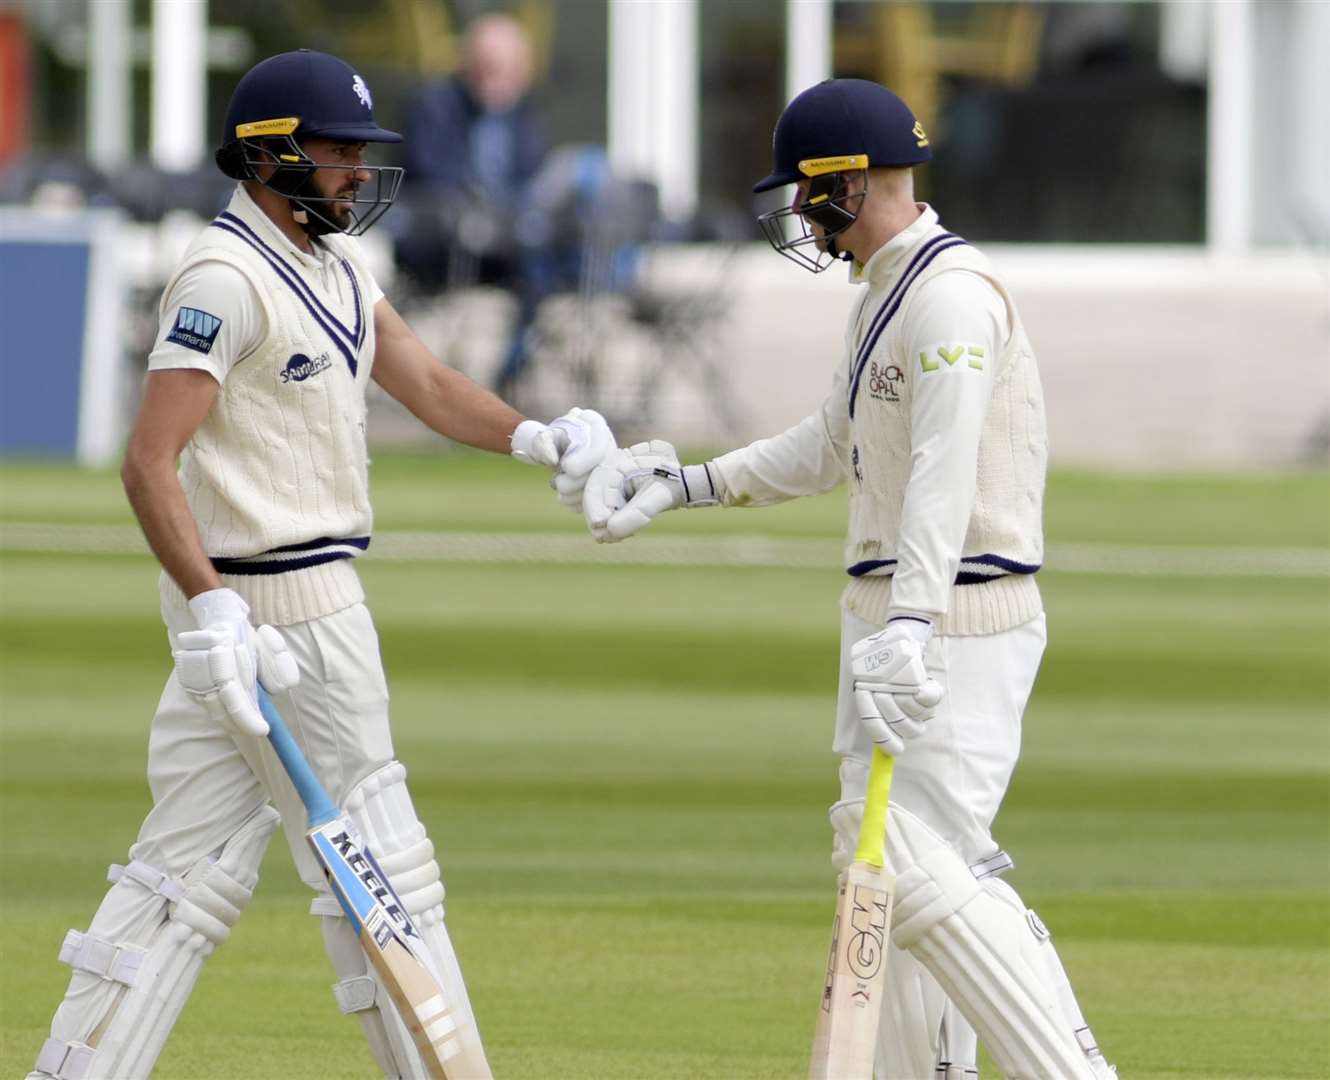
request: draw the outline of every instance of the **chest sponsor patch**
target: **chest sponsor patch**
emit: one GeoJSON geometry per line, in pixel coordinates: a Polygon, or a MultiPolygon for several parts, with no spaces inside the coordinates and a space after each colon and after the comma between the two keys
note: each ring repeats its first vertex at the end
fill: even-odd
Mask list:
{"type": "Polygon", "coordinates": [[[328,353],[324,352],[313,358],[301,353],[293,354],[279,373],[280,381],[284,384],[295,382],[302,382],[324,371],[331,366],[331,359],[328,353]]]}
{"type": "Polygon", "coordinates": [[[214,344],[223,320],[202,310],[182,306],[178,311],[173,328],[166,336],[165,340],[204,354],[209,353],[214,344]]]}
{"type": "Polygon", "coordinates": [[[870,397],[875,400],[894,403],[900,401],[900,388],[904,378],[904,373],[896,364],[878,363],[875,359],[870,365],[867,375],[867,383],[870,397]]]}

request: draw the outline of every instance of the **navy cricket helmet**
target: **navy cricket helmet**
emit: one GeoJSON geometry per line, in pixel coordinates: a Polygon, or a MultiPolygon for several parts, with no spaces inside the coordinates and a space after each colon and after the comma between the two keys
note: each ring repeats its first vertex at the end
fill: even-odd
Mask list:
{"type": "Polygon", "coordinates": [[[765,234],[776,250],[818,273],[834,259],[850,256],[837,250],[834,237],[855,222],[867,188],[866,170],[875,167],[907,167],[925,163],[931,159],[928,137],[910,109],[890,89],[865,79],[828,79],[798,94],[781,113],[773,137],[773,171],[753,186],[756,193],[805,180],[810,181],[806,199],[758,217],[765,234]],[[846,192],[845,173],[865,172],[862,191],[846,192]],[[786,238],[785,221],[797,217],[802,227],[801,235],[786,238]],[[819,226],[823,236],[817,237],[808,230],[809,221],[819,226]],[[818,246],[817,258],[802,250],[811,245],[818,246]]]}
{"type": "Polygon", "coordinates": [[[214,156],[220,170],[236,180],[255,180],[289,199],[298,222],[313,236],[336,231],[358,236],[382,216],[395,199],[404,171],[399,167],[316,163],[301,149],[300,140],[315,137],[348,143],[393,143],[402,141],[402,135],[379,127],[374,118],[372,96],[364,79],[346,62],[329,54],[303,49],[271,56],[250,69],[237,84],[228,107],[221,145],[214,156]],[[320,197],[312,182],[316,168],[370,173],[374,195],[362,197],[360,182],[355,183],[351,198],[320,197]],[[332,204],[350,202],[352,210],[340,215],[332,204]],[[258,169],[274,166],[271,172],[262,176],[258,169]]]}

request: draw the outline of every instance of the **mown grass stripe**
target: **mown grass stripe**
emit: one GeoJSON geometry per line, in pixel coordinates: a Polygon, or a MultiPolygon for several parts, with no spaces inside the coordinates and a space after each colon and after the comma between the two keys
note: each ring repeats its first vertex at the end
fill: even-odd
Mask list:
{"type": "MultiPolygon", "coordinates": [[[[694,536],[644,536],[622,545],[595,545],[580,533],[519,533],[399,531],[375,534],[369,557],[380,561],[644,565],[710,567],[749,566],[783,569],[825,569],[839,566],[843,555],[838,540],[785,539],[762,535],[694,536]]],[[[1044,569],[1057,572],[1127,576],[1330,578],[1330,549],[1298,547],[1156,546],[1083,543],[1050,544],[1044,569]]],[[[148,549],[138,529],[128,526],[9,523],[0,528],[0,551],[99,555],[144,555],[148,549]]]]}

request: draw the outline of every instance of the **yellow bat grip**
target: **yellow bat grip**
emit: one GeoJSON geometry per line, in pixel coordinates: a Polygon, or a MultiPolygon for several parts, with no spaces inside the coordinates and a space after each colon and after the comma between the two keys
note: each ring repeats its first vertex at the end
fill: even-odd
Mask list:
{"type": "Polygon", "coordinates": [[[894,759],[875,746],[870,769],[862,822],[858,838],[855,861],[881,868],[885,861],[885,828],[894,759]]]}

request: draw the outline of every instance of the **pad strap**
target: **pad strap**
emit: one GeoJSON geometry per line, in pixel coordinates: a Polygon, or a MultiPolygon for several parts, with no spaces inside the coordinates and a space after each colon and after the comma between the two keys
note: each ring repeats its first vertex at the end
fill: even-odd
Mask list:
{"type": "Polygon", "coordinates": [[[1101,1054],[1096,1039],[1088,1026],[1083,1026],[1075,1031],[1076,1040],[1088,1058],[1092,1058],[1101,1054]]]}
{"type": "Polygon", "coordinates": [[[329,893],[320,893],[311,902],[309,910],[310,915],[326,917],[345,917],[345,913],[337,899],[329,893]]]}
{"type": "Polygon", "coordinates": [[[172,902],[177,902],[183,897],[185,888],[182,883],[141,860],[132,860],[128,865],[112,864],[108,870],[107,878],[113,885],[124,879],[132,881],[172,902]]]}
{"type": "Polygon", "coordinates": [[[59,953],[59,960],[77,970],[92,974],[107,980],[118,982],[128,987],[134,985],[147,950],[141,947],[132,945],[118,945],[98,937],[71,929],[67,933],[59,953]]]}
{"type": "Polygon", "coordinates": [[[87,1076],[93,1059],[94,1049],[85,1044],[76,1042],[66,1043],[54,1038],[48,1038],[44,1043],[35,1065],[37,1072],[58,1080],[82,1080],[87,1076]]]}
{"type": "Polygon", "coordinates": [[[341,1012],[346,1015],[365,1011],[375,1006],[377,998],[377,985],[375,979],[369,974],[345,979],[333,984],[333,994],[341,1012]]]}
{"type": "Polygon", "coordinates": [[[971,864],[969,868],[978,881],[988,877],[1000,875],[1014,867],[1014,861],[1008,853],[1000,849],[995,854],[971,864]]]}

